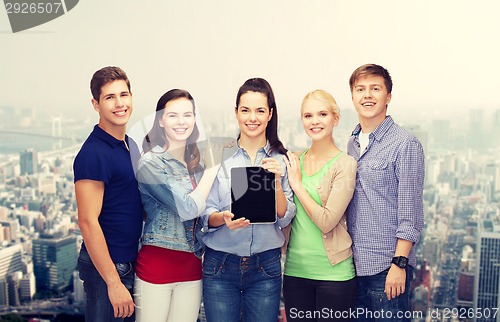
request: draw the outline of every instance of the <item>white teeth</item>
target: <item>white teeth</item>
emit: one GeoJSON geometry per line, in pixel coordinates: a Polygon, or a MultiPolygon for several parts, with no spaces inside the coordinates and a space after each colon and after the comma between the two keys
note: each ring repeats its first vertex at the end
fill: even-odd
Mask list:
{"type": "Polygon", "coordinates": [[[126,111],[120,111],[118,112],[114,112],[115,115],[120,116],[124,116],[126,113],[126,111]]]}
{"type": "Polygon", "coordinates": [[[254,130],[259,126],[257,125],[247,125],[248,128],[252,130],[254,130]]]}
{"type": "Polygon", "coordinates": [[[315,133],[317,133],[321,131],[323,129],[321,128],[312,128],[311,131],[315,133]]]}
{"type": "Polygon", "coordinates": [[[367,107],[371,107],[375,105],[372,103],[364,103],[363,106],[367,107]]]}

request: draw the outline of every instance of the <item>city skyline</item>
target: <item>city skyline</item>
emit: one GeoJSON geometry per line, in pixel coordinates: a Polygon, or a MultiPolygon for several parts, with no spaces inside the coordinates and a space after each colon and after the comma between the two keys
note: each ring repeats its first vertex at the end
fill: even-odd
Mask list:
{"type": "MultiPolygon", "coordinates": [[[[474,126],[463,131],[453,131],[453,119],[433,124],[430,132],[417,127],[410,129],[430,151],[426,156],[426,183],[424,193],[425,221],[426,228],[417,247],[418,262],[416,270],[413,313],[426,312],[431,317],[436,317],[438,313],[451,315],[451,309],[459,307],[463,315],[473,309],[476,302],[473,291],[468,285],[474,285],[481,292],[480,285],[489,285],[488,273],[481,275],[473,266],[488,267],[489,258],[482,259],[478,226],[482,219],[490,218],[499,221],[498,203],[500,180],[500,164],[497,160],[500,153],[499,144],[489,147],[488,152],[479,144],[482,136],[473,136],[474,126]],[[484,275],[483,282],[473,282],[484,275]],[[466,278],[469,282],[459,282],[466,278]]],[[[2,156],[0,183],[4,189],[0,211],[3,229],[0,233],[0,240],[6,252],[17,251],[12,245],[22,245],[24,259],[33,261],[23,265],[22,275],[18,268],[5,282],[9,289],[21,289],[20,297],[2,297],[0,291],[0,310],[15,310],[26,315],[43,307],[64,310],[71,306],[71,300],[81,304],[82,298],[81,282],[77,281],[73,284],[74,292],[65,292],[52,302],[36,300],[34,285],[39,285],[45,278],[37,267],[35,247],[45,233],[75,235],[78,240],[71,245],[71,258],[75,259],[74,251],[81,242],[77,227],[77,212],[73,189],[72,162],[79,147],[74,145],[67,148],[35,153],[30,150],[20,153],[15,157],[2,156]]],[[[304,145],[307,135],[301,132],[301,122],[291,122],[282,135],[296,147],[304,145]]],[[[215,133],[221,129],[217,123],[207,123],[207,128],[215,133]]],[[[65,267],[62,261],[57,260],[50,265],[53,269],[65,267]]],[[[481,120],[477,112],[469,121],[473,125],[481,120]]],[[[67,282],[68,271],[61,271],[56,274],[67,282]]],[[[343,136],[339,137],[338,143],[342,144],[348,135],[347,131],[343,131],[343,136]]],[[[500,236],[500,224],[495,229],[495,236],[500,236]]],[[[497,314],[492,308],[486,307],[488,314],[497,314]]],[[[492,257],[491,264],[496,265],[496,259],[492,257]]],[[[44,293],[37,286],[36,292],[44,293]]]]}
{"type": "MultiPolygon", "coordinates": [[[[89,119],[82,120],[60,114],[56,116],[46,114],[38,116],[31,112],[19,113],[15,107],[0,107],[0,154],[17,154],[26,150],[33,149],[37,151],[52,151],[62,147],[82,143],[98,120],[89,119]]],[[[461,149],[473,141],[478,145],[470,145],[470,149],[495,149],[498,145],[493,138],[500,134],[500,108],[491,112],[479,109],[472,109],[466,112],[434,118],[415,115],[407,111],[395,110],[390,109],[387,114],[392,116],[396,123],[413,131],[426,133],[431,141],[423,143],[435,151],[443,149],[454,150],[461,149]]],[[[236,120],[232,109],[218,113],[206,114],[197,107],[197,122],[200,132],[199,142],[205,141],[207,137],[225,137],[232,138],[236,136],[238,132],[236,120]]],[[[301,131],[302,126],[299,113],[293,114],[282,112],[279,116],[278,130],[282,141],[288,149],[304,149],[308,144],[307,134],[301,131]],[[288,137],[295,127],[300,131],[288,137]]],[[[356,111],[353,109],[341,110],[341,119],[338,126],[334,130],[333,135],[339,147],[345,151],[347,140],[358,121],[356,111]]],[[[140,145],[145,135],[150,130],[155,114],[131,117],[126,132],[140,145]]]]}

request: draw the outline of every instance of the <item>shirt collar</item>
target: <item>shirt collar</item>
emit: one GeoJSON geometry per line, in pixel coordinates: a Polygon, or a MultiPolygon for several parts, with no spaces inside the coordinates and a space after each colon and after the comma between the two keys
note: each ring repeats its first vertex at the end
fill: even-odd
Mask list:
{"type": "Polygon", "coordinates": [[[155,145],[151,150],[151,152],[158,154],[161,154],[161,157],[168,160],[173,159],[173,156],[166,150],[162,147],[158,145],[155,145]]]}
{"type": "Polygon", "coordinates": [[[158,145],[157,145],[151,149],[151,152],[155,153],[160,158],[166,162],[170,162],[173,160],[177,162],[181,162],[178,160],[169,152],[162,147],[158,145]]]}
{"type": "MultiPolygon", "coordinates": [[[[92,133],[97,137],[108,144],[112,147],[123,145],[123,141],[117,139],[102,129],[96,124],[92,133]]],[[[126,142],[128,142],[128,137],[126,134],[125,137],[126,142]]]]}
{"type": "MultiPolygon", "coordinates": [[[[231,148],[230,147],[231,152],[230,155],[233,156],[239,152],[245,151],[245,149],[239,146],[238,142],[239,141],[235,139],[231,148]]],[[[270,148],[271,148],[270,144],[268,140],[266,140],[266,145],[258,150],[259,151],[263,150],[268,158],[269,156],[270,158],[270,148]]]]}
{"type": "MultiPolygon", "coordinates": [[[[377,141],[381,140],[384,135],[394,123],[393,119],[389,114],[380,125],[372,132],[373,136],[377,141]]],[[[361,132],[361,125],[359,124],[358,123],[352,133],[352,135],[358,137],[360,132],[361,132]]]]}

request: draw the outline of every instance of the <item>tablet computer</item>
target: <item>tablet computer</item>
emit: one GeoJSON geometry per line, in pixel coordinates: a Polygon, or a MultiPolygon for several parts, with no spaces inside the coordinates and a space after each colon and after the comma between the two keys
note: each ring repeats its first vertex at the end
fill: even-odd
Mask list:
{"type": "Polygon", "coordinates": [[[277,221],[276,204],[276,195],[275,174],[270,172],[259,166],[253,166],[249,167],[239,167],[231,168],[231,211],[234,215],[234,219],[244,217],[254,224],[261,223],[273,223],[277,221]]]}

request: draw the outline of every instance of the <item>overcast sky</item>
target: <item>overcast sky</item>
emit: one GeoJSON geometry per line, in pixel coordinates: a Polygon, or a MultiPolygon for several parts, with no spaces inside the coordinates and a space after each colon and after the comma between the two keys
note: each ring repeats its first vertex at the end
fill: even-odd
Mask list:
{"type": "Polygon", "coordinates": [[[461,1],[451,0],[432,1],[372,0],[344,1],[327,0],[315,1],[224,1],[220,0],[180,1],[83,0],[67,14],[43,25],[16,34],[12,34],[5,10],[0,10],[0,106],[36,107],[38,115],[72,112],[74,116],[97,117],[90,104],[89,81],[94,71],[106,65],[118,65],[127,72],[131,81],[136,115],[146,115],[154,110],[157,99],[167,90],[175,87],[190,90],[203,114],[233,108],[238,87],[249,77],[265,77],[275,90],[279,113],[298,113],[300,102],[308,91],[319,88],[327,90],[334,95],[342,109],[353,109],[347,80],[354,69],[365,63],[377,63],[387,68],[393,77],[394,84],[391,108],[412,111],[417,115],[437,116],[475,108],[485,109],[489,113],[500,108],[500,101],[497,97],[500,92],[500,0],[461,1]]]}

